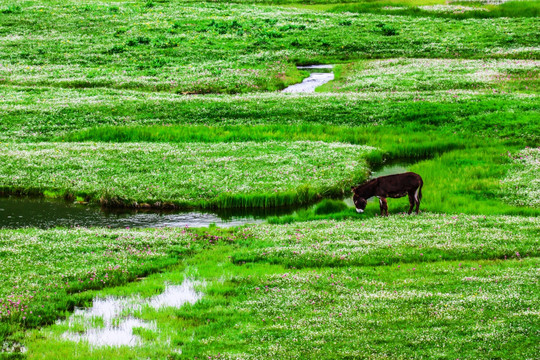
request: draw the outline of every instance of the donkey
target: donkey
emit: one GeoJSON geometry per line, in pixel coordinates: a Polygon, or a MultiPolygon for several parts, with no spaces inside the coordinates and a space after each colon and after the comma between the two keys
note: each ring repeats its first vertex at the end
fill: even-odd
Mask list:
{"type": "Polygon", "coordinates": [[[423,181],[419,174],[411,172],[406,173],[384,176],[373,179],[361,185],[351,188],[353,194],[353,201],[356,207],[357,213],[362,213],[367,205],[367,199],[377,195],[379,199],[381,214],[388,216],[388,207],[386,197],[397,198],[406,196],[408,193],[410,205],[408,215],[412,212],[414,205],[416,205],[416,213],[419,213],[420,202],[422,198],[422,194],[421,190],[423,185],[423,181]]]}

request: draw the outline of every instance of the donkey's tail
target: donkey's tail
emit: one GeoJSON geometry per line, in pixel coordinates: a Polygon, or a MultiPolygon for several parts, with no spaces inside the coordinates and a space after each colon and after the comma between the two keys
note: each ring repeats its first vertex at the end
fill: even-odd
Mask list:
{"type": "Polygon", "coordinates": [[[418,189],[418,202],[420,202],[422,198],[422,193],[423,181],[421,181],[421,182],[418,189]]]}

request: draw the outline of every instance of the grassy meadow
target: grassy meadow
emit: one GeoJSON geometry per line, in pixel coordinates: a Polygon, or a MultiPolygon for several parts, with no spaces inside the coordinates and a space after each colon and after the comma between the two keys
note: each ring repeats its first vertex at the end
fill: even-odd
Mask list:
{"type": "Polygon", "coordinates": [[[445,355],[454,356],[464,347],[473,357],[488,353],[495,357],[525,357],[534,355],[537,344],[534,339],[538,279],[537,268],[539,226],[537,218],[498,216],[453,216],[424,214],[413,223],[408,216],[342,221],[322,221],[280,225],[251,226],[228,231],[179,229],[110,230],[104,229],[4,230],[2,236],[2,253],[17,251],[22,262],[9,262],[6,271],[21,274],[16,278],[5,276],[10,287],[2,289],[4,298],[20,301],[18,305],[8,302],[1,311],[11,313],[2,330],[8,331],[50,323],[74,306],[88,304],[94,296],[125,296],[135,294],[145,297],[160,293],[167,283],[189,278],[205,279],[199,289],[206,295],[200,302],[177,309],[167,308],[158,311],[145,307],[137,314],[141,319],[157,321],[157,329],[140,348],[95,348],[65,340],[61,336],[67,329],[65,323],[27,332],[16,332],[16,339],[28,345],[28,358],[57,358],[58,354],[71,358],[181,357],[175,350],[180,348],[184,357],[257,358],[269,354],[279,357],[301,356],[331,358],[336,355],[359,357],[367,345],[388,356],[405,357],[445,355]],[[451,338],[445,350],[438,347],[443,336],[451,338]],[[480,346],[470,342],[471,337],[485,340],[480,346]],[[144,275],[144,281],[128,282],[144,275]],[[167,271],[155,271],[167,265],[167,271]],[[37,260],[41,264],[36,273],[37,260]]]}
{"type": "Polygon", "coordinates": [[[266,223],[239,227],[118,229],[100,228],[0,229],[0,359],[259,359],[263,358],[354,359],[535,359],[539,355],[540,123],[539,104],[540,26],[539,1],[354,0],[274,0],[192,1],[0,0],[0,195],[58,198],[108,207],[214,209],[298,208],[289,215],[269,218],[266,223]],[[350,186],[365,181],[372,170],[400,161],[425,180],[420,215],[406,216],[407,198],[389,199],[389,218],[378,216],[379,202],[370,202],[362,215],[340,199],[348,197],[350,186]],[[122,321],[135,319],[142,324],[133,328],[137,346],[99,346],[69,338],[105,328],[107,320],[101,315],[83,319],[75,310],[105,299],[137,299],[141,306],[118,313],[112,331],[120,331],[122,321]],[[334,64],[334,80],[305,95],[279,92],[310,75],[297,65],[334,64]],[[144,302],[187,280],[193,281],[201,299],[178,307],[155,308],[144,302]]]}
{"type": "Polygon", "coordinates": [[[366,179],[368,170],[363,156],[372,152],[374,148],[351,144],[315,142],[266,142],[262,143],[246,142],[231,142],[211,144],[202,143],[166,144],[128,143],[124,144],[94,143],[33,143],[2,146],[2,160],[6,165],[0,175],[6,184],[2,191],[6,193],[25,194],[45,194],[51,197],[80,198],[90,202],[98,202],[105,206],[198,208],[215,207],[275,207],[310,203],[322,196],[343,196],[345,190],[349,191],[351,185],[366,179]]]}

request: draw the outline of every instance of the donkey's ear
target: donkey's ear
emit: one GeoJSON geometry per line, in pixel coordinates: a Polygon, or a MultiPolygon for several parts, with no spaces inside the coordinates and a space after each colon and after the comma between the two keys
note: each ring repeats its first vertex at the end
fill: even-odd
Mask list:
{"type": "Polygon", "coordinates": [[[354,193],[356,189],[356,187],[355,186],[351,186],[351,192],[354,193]]]}

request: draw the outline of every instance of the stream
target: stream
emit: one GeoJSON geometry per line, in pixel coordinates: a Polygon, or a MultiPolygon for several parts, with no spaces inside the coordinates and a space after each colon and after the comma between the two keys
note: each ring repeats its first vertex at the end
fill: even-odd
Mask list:
{"type": "MultiPolygon", "coordinates": [[[[38,198],[0,197],[0,228],[11,228],[32,227],[41,228],[82,226],[87,227],[109,227],[114,228],[137,227],[206,227],[213,224],[219,227],[231,227],[251,223],[262,223],[267,217],[291,214],[301,207],[278,209],[253,209],[209,211],[178,211],[118,209],[105,209],[92,205],[85,205],[64,201],[38,198]]],[[[334,79],[333,65],[310,65],[296,67],[310,72],[310,76],[306,78],[300,83],[292,85],[282,91],[286,93],[307,93],[314,92],[315,88],[334,79]]]]}
{"type": "Polygon", "coordinates": [[[221,227],[229,227],[241,225],[248,223],[262,223],[266,217],[283,215],[292,212],[291,210],[273,209],[229,210],[216,212],[204,211],[176,211],[120,209],[112,209],[104,208],[94,205],[84,205],[66,201],[40,198],[0,197],[0,228],[10,228],[33,227],[45,229],[53,227],[108,227],[112,228],[141,227],[207,227],[212,224],[221,227]]]}
{"type": "Polygon", "coordinates": [[[306,78],[300,83],[294,84],[281,91],[287,93],[314,93],[316,88],[330,81],[334,80],[334,74],[331,70],[333,67],[333,65],[310,65],[308,66],[297,66],[298,69],[306,70],[310,72],[310,76],[306,78]]]}

